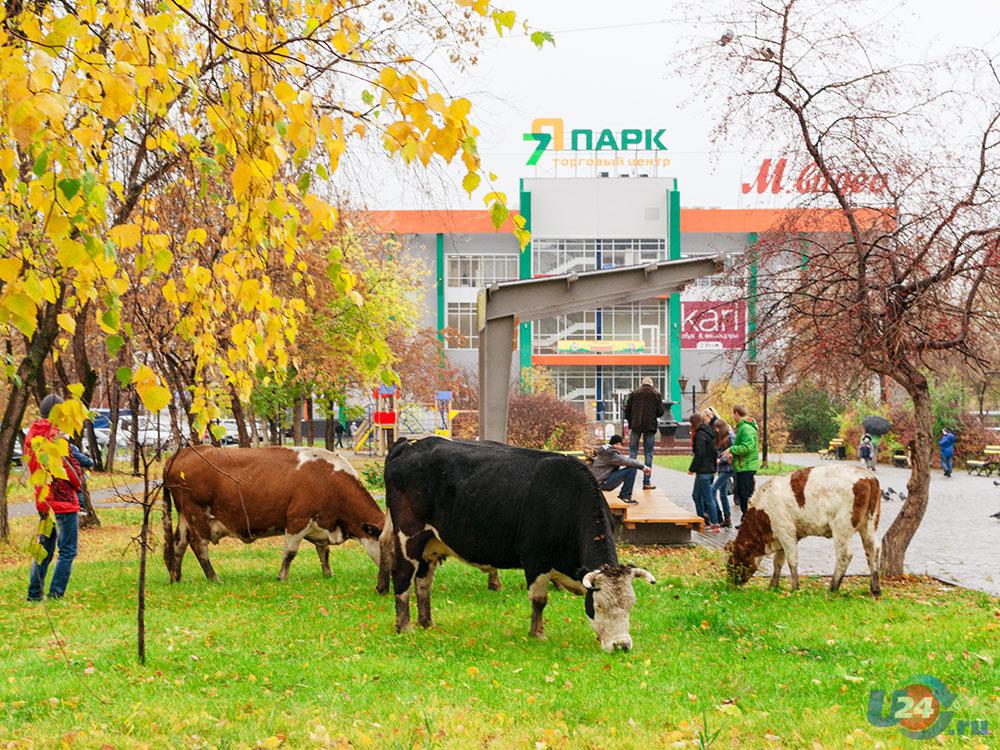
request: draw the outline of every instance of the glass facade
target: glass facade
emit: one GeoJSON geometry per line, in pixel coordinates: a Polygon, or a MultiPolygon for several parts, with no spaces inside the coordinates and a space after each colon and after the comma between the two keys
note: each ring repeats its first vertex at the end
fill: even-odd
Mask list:
{"type": "Polygon", "coordinates": [[[482,254],[480,255],[448,255],[447,260],[447,286],[454,288],[481,288],[496,282],[518,279],[518,259],[517,255],[501,254],[482,254]]]}
{"type": "Polygon", "coordinates": [[[640,385],[642,378],[651,377],[660,394],[666,394],[668,367],[651,365],[631,366],[556,366],[551,369],[559,398],[586,407],[589,401],[593,406],[598,420],[619,422],[622,418],[622,407],[629,394],[640,385]]]}
{"type": "Polygon", "coordinates": [[[556,239],[532,238],[533,272],[535,276],[556,275],[643,264],[666,259],[666,240],[661,238],[629,239],[556,239]]]}
{"type": "Polygon", "coordinates": [[[478,345],[477,304],[473,302],[448,302],[447,307],[445,338],[446,349],[476,349],[478,345]]]}

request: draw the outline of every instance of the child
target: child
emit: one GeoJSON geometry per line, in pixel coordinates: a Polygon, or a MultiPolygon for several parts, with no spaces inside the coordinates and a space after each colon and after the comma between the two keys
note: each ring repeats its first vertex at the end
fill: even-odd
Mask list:
{"type": "Polygon", "coordinates": [[[874,471],[876,470],[875,463],[875,447],[872,442],[872,438],[869,434],[865,434],[859,447],[859,456],[867,469],[874,471]]]}

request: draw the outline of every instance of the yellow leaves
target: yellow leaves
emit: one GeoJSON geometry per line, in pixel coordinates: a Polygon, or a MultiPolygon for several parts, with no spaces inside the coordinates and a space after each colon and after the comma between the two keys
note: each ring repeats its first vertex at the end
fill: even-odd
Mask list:
{"type": "Polygon", "coordinates": [[[293,102],[297,97],[297,91],[286,81],[282,80],[275,85],[274,92],[276,98],[281,102],[285,104],[293,102]]]}
{"type": "Polygon", "coordinates": [[[252,179],[252,169],[245,159],[241,158],[237,160],[232,176],[232,181],[234,194],[237,199],[241,199],[245,197],[249,191],[252,179]]]}
{"type": "MultiPolygon", "coordinates": [[[[69,398],[54,406],[50,412],[49,419],[61,432],[71,435],[78,433],[82,428],[86,415],[86,411],[82,403],[76,398],[69,398]]],[[[68,452],[68,443],[65,447],[66,453],[61,453],[65,456],[68,452]]],[[[61,459],[59,464],[61,468],[61,459]]]]}
{"type": "Polygon", "coordinates": [[[105,76],[103,81],[104,95],[100,110],[102,115],[112,120],[117,120],[131,112],[136,103],[134,95],[134,82],[122,74],[112,76],[105,76]]]}
{"type": "Polygon", "coordinates": [[[17,278],[24,263],[18,258],[0,258],[0,281],[7,283],[12,281],[17,278]]]}
{"type": "Polygon", "coordinates": [[[170,402],[171,396],[169,390],[161,385],[158,377],[147,365],[140,365],[133,373],[132,381],[139,396],[145,408],[154,413],[158,413],[170,402]]]}
{"type": "Polygon", "coordinates": [[[135,224],[125,224],[113,226],[109,232],[109,238],[120,249],[127,249],[135,246],[139,244],[141,237],[141,228],[135,224]]]}
{"type": "Polygon", "coordinates": [[[449,106],[448,112],[450,117],[454,118],[455,120],[464,121],[471,110],[471,103],[468,99],[462,98],[457,98],[449,106]]]}
{"type": "Polygon", "coordinates": [[[57,316],[58,325],[64,330],[71,334],[74,334],[76,330],[76,323],[73,317],[66,313],[62,313],[57,316]]]}
{"type": "Polygon", "coordinates": [[[476,189],[480,183],[481,179],[479,174],[475,172],[469,172],[463,179],[462,186],[470,196],[476,189]]]}

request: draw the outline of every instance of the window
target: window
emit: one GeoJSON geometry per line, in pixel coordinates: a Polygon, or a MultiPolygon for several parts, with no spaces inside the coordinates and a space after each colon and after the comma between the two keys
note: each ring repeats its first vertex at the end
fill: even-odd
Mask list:
{"type": "Polygon", "coordinates": [[[562,400],[577,403],[597,400],[597,384],[596,367],[558,367],[553,369],[553,378],[555,382],[558,397],[562,400]]]}
{"type": "Polygon", "coordinates": [[[662,238],[630,239],[547,239],[537,238],[532,240],[534,275],[557,275],[594,270],[645,264],[666,259],[666,241],[662,238]]]}
{"type": "Polygon", "coordinates": [[[645,354],[660,354],[666,351],[666,305],[657,299],[646,302],[588,311],[582,311],[537,321],[533,326],[533,353],[538,354],[559,354],[559,341],[643,341],[645,354]]]}
{"type": "Polygon", "coordinates": [[[533,351],[537,354],[558,354],[558,342],[565,340],[593,340],[597,338],[596,311],[591,310],[575,312],[538,321],[533,324],[533,351]]]}
{"type": "Polygon", "coordinates": [[[496,282],[518,279],[518,256],[502,254],[484,254],[482,255],[449,255],[447,259],[447,283],[448,287],[481,288],[496,282]]]}
{"type": "Polygon", "coordinates": [[[446,349],[478,349],[477,303],[473,302],[449,302],[447,306],[446,337],[446,349]]]}

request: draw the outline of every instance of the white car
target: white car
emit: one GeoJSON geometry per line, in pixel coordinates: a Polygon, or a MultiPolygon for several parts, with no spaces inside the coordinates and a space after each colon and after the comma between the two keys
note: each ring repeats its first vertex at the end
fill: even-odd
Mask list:
{"type": "MultiPolygon", "coordinates": [[[[136,428],[132,416],[124,416],[119,419],[115,441],[118,448],[127,448],[132,445],[133,429],[137,429],[138,443],[148,450],[165,449],[172,442],[172,433],[170,427],[161,423],[158,428],[157,423],[140,417],[136,428]]],[[[110,441],[110,428],[95,428],[95,437],[102,450],[106,450],[110,441]]]]}

